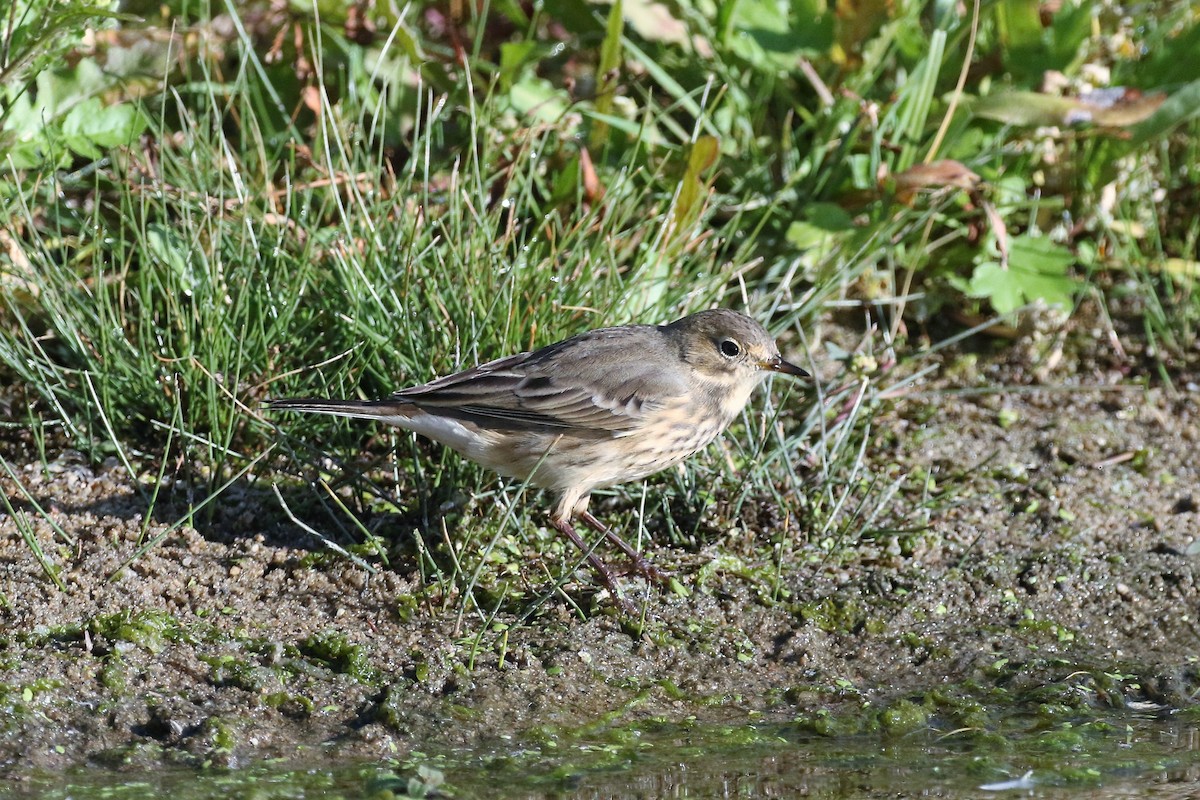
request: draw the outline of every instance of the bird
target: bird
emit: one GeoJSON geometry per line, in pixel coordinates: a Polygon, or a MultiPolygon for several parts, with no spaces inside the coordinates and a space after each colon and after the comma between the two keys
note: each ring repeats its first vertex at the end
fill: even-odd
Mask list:
{"type": "Polygon", "coordinates": [[[266,400],[269,410],[315,413],[374,420],[411,431],[451,448],[464,457],[498,473],[550,491],[556,497],[549,517],[553,527],[584,553],[589,564],[613,597],[625,603],[610,568],[579,535],[573,523],[578,518],[618,547],[644,577],[668,584],[670,578],[588,510],[591,491],[641,479],[685,461],[712,442],[743,411],[753,390],[772,373],[810,379],[810,373],[783,359],[775,340],[758,321],[736,310],[720,308],[700,311],[662,325],[633,324],[591,330],[532,351],[506,356],[372,401],[300,398],[266,400]]]}

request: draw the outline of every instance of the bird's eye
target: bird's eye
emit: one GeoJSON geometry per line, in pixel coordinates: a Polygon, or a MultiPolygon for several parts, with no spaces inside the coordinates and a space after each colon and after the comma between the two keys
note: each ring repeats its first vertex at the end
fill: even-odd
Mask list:
{"type": "Polygon", "coordinates": [[[725,339],[720,342],[719,347],[722,354],[727,357],[732,358],[739,356],[741,353],[741,348],[737,342],[731,339],[725,339]]]}

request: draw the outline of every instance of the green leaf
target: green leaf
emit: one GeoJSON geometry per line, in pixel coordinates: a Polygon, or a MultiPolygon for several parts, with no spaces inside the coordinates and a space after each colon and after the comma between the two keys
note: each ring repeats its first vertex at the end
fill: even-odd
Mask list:
{"type": "Polygon", "coordinates": [[[996,311],[1002,314],[1010,313],[1030,302],[1040,300],[1049,305],[1057,305],[1069,308],[1072,304],[1072,296],[1079,283],[1067,273],[1075,259],[1071,252],[1045,238],[1022,235],[1011,240],[1008,268],[993,260],[979,264],[974,271],[969,287],[970,296],[988,299],[996,311]]]}
{"type": "Polygon", "coordinates": [[[1056,12],[1050,26],[1043,26],[1041,19],[1043,5],[1036,0],[1001,0],[995,7],[996,22],[1006,67],[1019,76],[1039,76],[1047,70],[1068,70],[1091,34],[1092,10],[1090,2],[1066,3],[1056,12]]]}
{"type": "Polygon", "coordinates": [[[732,30],[725,40],[735,53],[761,70],[794,69],[798,57],[826,52],[835,40],[834,14],[828,13],[823,4],[806,0],[796,0],[788,4],[765,0],[740,0],[735,8],[727,10],[731,17],[732,30]]]}
{"type": "Polygon", "coordinates": [[[190,249],[186,241],[170,228],[159,224],[149,224],[146,233],[146,244],[148,251],[173,273],[172,283],[182,288],[186,296],[191,297],[204,283],[203,275],[194,268],[192,260],[189,256],[190,249]]]}
{"type": "Polygon", "coordinates": [[[976,267],[969,285],[970,296],[988,299],[998,313],[1008,313],[1022,306],[1024,297],[1019,278],[1011,269],[1006,269],[996,262],[985,262],[976,267]]]}
{"type": "Polygon", "coordinates": [[[524,72],[527,65],[535,61],[535,57],[541,49],[536,41],[528,41],[504,43],[500,45],[499,74],[501,88],[507,90],[517,83],[524,72]]]}
{"type": "Polygon", "coordinates": [[[804,219],[795,220],[790,223],[786,232],[786,240],[798,249],[804,250],[816,248],[826,251],[844,238],[841,234],[855,229],[853,217],[844,209],[834,203],[813,203],[804,210],[804,219]]]}
{"type": "Polygon", "coordinates": [[[148,121],[132,104],[121,104],[105,107],[98,98],[91,98],[77,105],[67,114],[62,124],[62,132],[65,142],[71,150],[89,158],[98,158],[104,153],[102,149],[127,144],[143,131],[148,121]]]}
{"type": "Polygon", "coordinates": [[[600,21],[587,0],[545,0],[544,5],[545,14],[556,22],[563,25],[569,32],[585,38],[597,37],[604,33],[605,27],[600,21]]]}
{"type": "Polygon", "coordinates": [[[1190,16],[1190,25],[1182,30],[1165,36],[1146,51],[1141,52],[1135,57],[1114,65],[1114,85],[1129,84],[1149,89],[1166,86],[1180,86],[1200,79],[1200,60],[1194,56],[1200,49],[1200,19],[1193,12],[1190,16]]]}
{"type": "Polygon", "coordinates": [[[710,136],[700,136],[692,146],[689,152],[687,166],[679,186],[676,204],[673,212],[676,222],[675,229],[677,233],[690,232],[690,228],[699,215],[707,195],[709,185],[705,180],[705,175],[716,163],[720,154],[719,140],[710,136]]]}
{"type": "Polygon", "coordinates": [[[1133,127],[1131,142],[1135,145],[1162,138],[1173,128],[1200,115],[1200,78],[1176,91],[1150,117],[1133,127]]]}
{"type": "Polygon", "coordinates": [[[570,101],[565,92],[555,87],[547,80],[530,75],[513,85],[508,97],[513,109],[524,115],[530,115],[541,122],[557,122],[569,107],[570,101]]]}
{"type": "Polygon", "coordinates": [[[905,84],[897,102],[885,117],[883,129],[903,143],[902,151],[891,167],[895,171],[905,170],[917,162],[929,114],[933,104],[946,41],[946,31],[936,30],[931,34],[926,55],[905,84]]]}

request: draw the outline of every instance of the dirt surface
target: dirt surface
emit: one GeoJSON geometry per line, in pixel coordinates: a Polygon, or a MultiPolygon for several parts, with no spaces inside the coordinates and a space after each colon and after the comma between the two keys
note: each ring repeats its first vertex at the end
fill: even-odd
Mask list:
{"type": "MultiPolygon", "coordinates": [[[[1136,370],[1108,366],[1102,354],[1074,359],[1073,375],[1047,375],[1048,386],[1022,386],[1026,367],[1008,350],[999,360],[956,359],[935,382],[886,406],[873,422],[863,497],[909,475],[864,537],[847,515],[842,535],[780,528],[776,512],[755,531],[708,519],[693,547],[653,546],[655,562],[674,569],[691,596],[627,585],[647,614],[642,630],[580,586],[592,580],[585,570],[563,588],[588,617],[556,593],[523,622],[506,609],[488,621],[422,580],[414,558],[396,557],[373,574],[325,550],[283,515],[267,487],[241,481],[217,499],[218,511],[169,531],[185,507],[183,488],[163,494],[149,522],[146,501],[115,461],[94,469],[69,452],[12,466],[20,482],[0,476],[15,515],[0,509],[0,776],[82,764],[243,763],[270,756],[398,756],[417,748],[471,746],[641,720],[788,720],[826,734],[908,724],[987,727],[977,714],[1033,704],[1070,708],[1132,706],[1150,714],[1193,706],[1200,686],[1195,656],[1199,652],[1200,412],[1194,379],[1175,375],[1174,387],[1135,387],[1136,370]],[[66,589],[48,579],[24,536],[35,537],[66,589]],[[770,543],[784,537],[782,568],[770,562],[770,543]],[[166,536],[128,567],[122,567],[144,541],[166,536]],[[971,393],[988,385],[1013,385],[1013,392],[971,393]]],[[[547,574],[535,555],[523,568],[535,584],[547,574]]]]}

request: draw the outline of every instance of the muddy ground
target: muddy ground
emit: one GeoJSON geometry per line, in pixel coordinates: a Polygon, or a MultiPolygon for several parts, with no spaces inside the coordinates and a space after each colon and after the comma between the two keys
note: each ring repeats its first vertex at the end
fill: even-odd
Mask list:
{"type": "MultiPolygon", "coordinates": [[[[122,563],[184,513],[185,491],[165,491],[148,523],[145,501],[114,460],[95,468],[69,452],[51,452],[45,464],[12,436],[5,455],[26,491],[0,476],[16,516],[0,506],[0,776],[83,764],[140,765],[166,762],[243,764],[266,757],[399,757],[412,750],[543,740],[594,725],[619,726],[645,721],[782,721],[825,734],[921,727],[986,732],[993,719],[1013,708],[1061,709],[1066,714],[1123,706],[1165,715],[1196,705],[1200,645],[1200,410],[1195,375],[1179,367],[1170,386],[1084,332],[1082,348],[1035,385],[1018,347],[993,348],[981,359],[959,351],[928,382],[880,407],[869,446],[866,494],[911,475],[863,540],[850,524],[840,538],[781,524],[781,513],[761,514],[762,530],[737,527],[712,506],[692,543],[651,546],[652,557],[693,590],[687,597],[626,580],[647,621],[642,629],[586,588],[592,578],[583,570],[523,622],[514,615],[532,603],[512,602],[487,623],[423,575],[407,545],[373,573],[330,553],[285,516],[265,483],[239,482],[217,500],[218,511],[177,528],[124,570],[122,563]],[[60,568],[61,591],[46,577],[22,531],[60,568]],[[781,543],[782,568],[771,562],[772,543],[781,543]],[[926,475],[924,491],[914,491],[911,476],[926,475]],[[974,393],[999,384],[1014,391],[974,393]],[[57,535],[33,502],[63,531],[57,535]]],[[[536,555],[546,538],[527,535],[526,584],[535,585],[556,568],[536,555]]]]}

